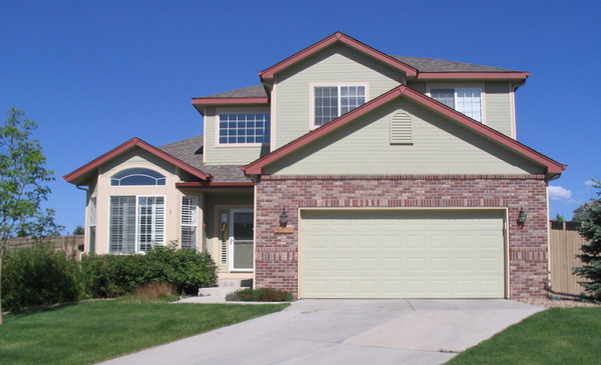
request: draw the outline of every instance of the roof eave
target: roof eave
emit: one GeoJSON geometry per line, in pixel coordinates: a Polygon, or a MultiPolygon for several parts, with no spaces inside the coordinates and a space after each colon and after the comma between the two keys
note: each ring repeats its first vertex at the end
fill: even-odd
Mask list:
{"type": "Polygon", "coordinates": [[[524,80],[531,74],[528,72],[418,72],[417,79],[429,80],[440,79],[495,79],[518,80],[524,80]]]}

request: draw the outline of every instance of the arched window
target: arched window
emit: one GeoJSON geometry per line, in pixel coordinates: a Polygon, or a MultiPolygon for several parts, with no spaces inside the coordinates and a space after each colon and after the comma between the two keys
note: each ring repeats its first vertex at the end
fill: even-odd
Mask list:
{"type": "Polygon", "coordinates": [[[145,185],[147,186],[166,185],[166,179],[164,175],[152,170],[144,168],[130,168],[132,169],[127,169],[115,174],[111,178],[111,186],[138,186],[145,185]]]}

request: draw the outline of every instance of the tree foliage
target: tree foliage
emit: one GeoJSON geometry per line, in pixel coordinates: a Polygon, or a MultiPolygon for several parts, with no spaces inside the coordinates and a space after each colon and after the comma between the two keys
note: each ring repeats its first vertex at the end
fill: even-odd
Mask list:
{"type": "MultiPolygon", "coordinates": [[[[573,268],[573,272],[580,277],[587,280],[579,283],[595,300],[601,300],[601,198],[593,201],[592,205],[585,205],[578,218],[581,222],[581,226],[579,230],[580,235],[588,242],[581,247],[583,253],[576,256],[583,261],[583,266],[578,268],[573,268]]],[[[600,189],[597,193],[601,197],[601,182],[593,179],[595,188],[600,189]]]]}
{"type": "MultiPolygon", "coordinates": [[[[5,123],[0,129],[0,274],[1,272],[2,259],[9,238],[17,236],[28,236],[38,240],[49,235],[57,234],[60,229],[54,222],[54,212],[49,209],[43,210],[41,205],[47,198],[51,191],[45,183],[54,180],[52,171],[45,168],[46,159],[39,141],[32,138],[32,133],[38,127],[34,122],[23,118],[24,112],[16,108],[12,108],[6,113],[8,117],[5,123]]],[[[0,307],[0,325],[2,320],[0,307]]]]}
{"type": "Polygon", "coordinates": [[[77,225],[74,230],[73,233],[73,235],[84,235],[85,232],[83,226],[79,225],[77,225]]]}

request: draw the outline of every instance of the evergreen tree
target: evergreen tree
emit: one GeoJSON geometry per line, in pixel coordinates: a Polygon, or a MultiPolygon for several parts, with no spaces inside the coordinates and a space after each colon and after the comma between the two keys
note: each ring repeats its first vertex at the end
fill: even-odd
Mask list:
{"type": "MultiPolygon", "coordinates": [[[[583,263],[582,267],[572,269],[575,275],[587,280],[579,283],[585,290],[588,294],[596,300],[601,300],[601,198],[593,201],[593,205],[586,205],[578,217],[581,222],[581,226],[579,230],[580,235],[588,242],[581,247],[583,253],[576,256],[581,259],[583,263]]],[[[595,188],[601,189],[601,182],[593,179],[595,188]]],[[[596,193],[601,197],[601,190],[596,193]]]]}

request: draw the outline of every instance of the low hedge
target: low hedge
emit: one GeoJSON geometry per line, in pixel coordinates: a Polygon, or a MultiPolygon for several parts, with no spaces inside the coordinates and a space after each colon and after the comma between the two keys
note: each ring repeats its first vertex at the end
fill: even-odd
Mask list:
{"type": "Polygon", "coordinates": [[[117,255],[94,255],[84,256],[81,262],[68,259],[62,251],[56,252],[49,244],[38,244],[32,247],[6,251],[3,259],[1,285],[2,295],[2,309],[11,311],[30,307],[70,302],[88,298],[110,298],[129,294],[137,287],[144,284],[164,282],[173,285],[179,294],[189,294],[196,295],[198,288],[217,285],[217,267],[208,253],[190,249],[177,249],[176,243],[165,246],[155,246],[145,254],[117,255]]]}
{"type": "Polygon", "coordinates": [[[80,298],[79,271],[77,263],[66,257],[63,251],[55,252],[51,244],[41,243],[34,246],[15,250],[7,250],[3,256],[1,285],[2,295],[2,310],[10,311],[25,308],[75,301],[80,298]]]}
{"type": "Polygon", "coordinates": [[[199,287],[215,286],[217,279],[217,266],[207,252],[199,252],[194,249],[178,249],[174,243],[167,246],[155,246],[143,255],[107,255],[99,256],[95,255],[85,256],[82,260],[82,285],[84,294],[88,297],[96,298],[103,297],[114,297],[129,293],[136,287],[142,284],[156,282],[166,282],[175,285],[177,292],[187,294],[196,294],[199,287]]]}

